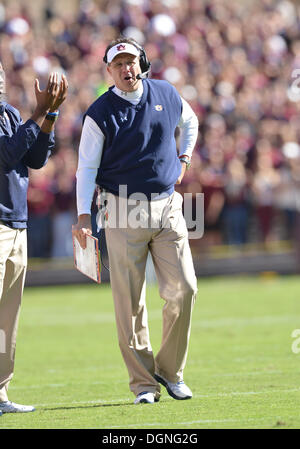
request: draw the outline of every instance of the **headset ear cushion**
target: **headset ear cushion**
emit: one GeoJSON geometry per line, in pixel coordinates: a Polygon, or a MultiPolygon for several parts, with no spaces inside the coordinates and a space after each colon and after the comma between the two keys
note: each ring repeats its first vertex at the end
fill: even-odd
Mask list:
{"type": "Polygon", "coordinates": [[[150,68],[150,64],[151,65],[147,58],[146,54],[144,50],[145,49],[141,49],[140,62],[141,71],[143,72],[147,72],[150,68]]]}

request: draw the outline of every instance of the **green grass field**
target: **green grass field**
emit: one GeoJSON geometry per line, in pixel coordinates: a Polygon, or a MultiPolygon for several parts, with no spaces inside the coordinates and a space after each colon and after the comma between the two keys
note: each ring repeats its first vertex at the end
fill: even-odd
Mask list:
{"type": "MultiPolygon", "coordinates": [[[[300,353],[292,352],[292,343],[297,344],[291,335],[294,329],[300,329],[300,277],[260,277],[215,278],[199,280],[199,294],[194,310],[189,354],[184,379],[194,392],[193,400],[175,402],[163,388],[160,403],[133,405],[134,397],[128,387],[128,375],[118,348],[111,292],[109,285],[81,285],[45,288],[25,288],[17,345],[15,375],[10,387],[10,399],[16,402],[35,405],[37,412],[26,414],[5,414],[0,419],[0,428],[9,429],[202,429],[253,429],[300,428],[300,353]]],[[[162,301],[159,297],[156,285],[148,288],[148,305],[151,342],[155,354],[160,346],[162,301]]]]}

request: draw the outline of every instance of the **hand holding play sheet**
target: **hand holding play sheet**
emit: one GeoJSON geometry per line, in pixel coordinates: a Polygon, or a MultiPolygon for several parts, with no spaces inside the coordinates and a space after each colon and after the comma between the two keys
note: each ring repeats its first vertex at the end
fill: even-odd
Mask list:
{"type": "Polygon", "coordinates": [[[81,272],[98,283],[101,283],[100,272],[100,265],[98,245],[98,239],[88,234],[86,236],[86,247],[83,249],[74,235],[73,237],[74,259],[75,267],[81,272]]]}

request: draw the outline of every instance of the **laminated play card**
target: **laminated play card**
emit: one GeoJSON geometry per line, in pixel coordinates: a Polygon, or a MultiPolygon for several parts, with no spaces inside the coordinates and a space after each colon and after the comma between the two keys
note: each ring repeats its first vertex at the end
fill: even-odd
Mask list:
{"type": "Polygon", "coordinates": [[[74,259],[75,267],[81,272],[98,283],[101,283],[100,270],[100,262],[98,244],[98,239],[90,235],[86,235],[86,248],[84,249],[81,247],[76,237],[73,236],[74,259]]]}

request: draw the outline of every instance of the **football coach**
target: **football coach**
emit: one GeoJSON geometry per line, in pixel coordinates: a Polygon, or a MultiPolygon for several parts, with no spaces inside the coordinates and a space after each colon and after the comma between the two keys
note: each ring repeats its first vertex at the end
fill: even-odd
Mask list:
{"type": "Polygon", "coordinates": [[[91,205],[96,184],[100,190],[100,202],[106,218],[105,232],[109,257],[110,275],[120,349],[129,374],[130,389],[136,397],[134,403],[154,403],[160,399],[161,383],[174,399],[181,400],[192,398],[192,390],[184,383],[183,373],[186,362],[190,332],[192,311],[196,296],[197,284],[188,238],[188,232],[182,212],[182,196],[174,190],[175,183],[180,183],[189,165],[198,134],[198,120],[190,106],[167,81],[149,79],[150,63],[143,48],[133,39],[121,37],[111,42],[107,48],[103,59],[114,84],[89,107],[85,115],[79,149],[79,157],[77,173],[77,198],[78,222],[73,227],[73,234],[84,249],[86,242],[86,234],[91,234],[91,205]],[[159,352],[154,357],[150,342],[145,297],[145,268],[149,251],[152,257],[161,297],[164,301],[162,340],[159,352]],[[181,131],[179,153],[176,146],[175,132],[177,125],[181,131]],[[136,226],[134,207],[139,209],[140,226],[136,226]]]}
{"type": "Polygon", "coordinates": [[[59,83],[58,74],[54,72],[49,75],[47,86],[44,90],[40,90],[39,82],[36,78],[34,87],[36,99],[36,107],[31,117],[24,124],[18,110],[5,101],[5,73],[0,61],[0,413],[28,412],[34,411],[34,407],[14,403],[8,400],[8,385],[13,376],[15,356],[16,338],[19,316],[27,265],[27,238],[26,234],[27,222],[27,204],[28,168],[38,169],[45,165],[54,145],[54,125],[59,113],[58,108],[66,98],[68,85],[66,77],[63,75],[59,83]]]}

